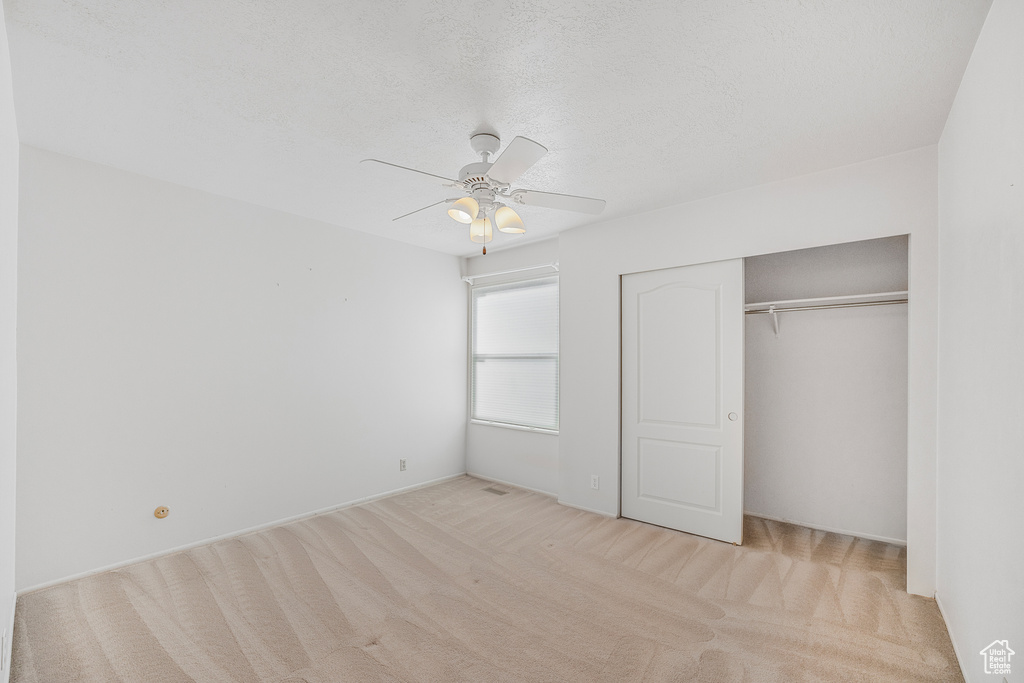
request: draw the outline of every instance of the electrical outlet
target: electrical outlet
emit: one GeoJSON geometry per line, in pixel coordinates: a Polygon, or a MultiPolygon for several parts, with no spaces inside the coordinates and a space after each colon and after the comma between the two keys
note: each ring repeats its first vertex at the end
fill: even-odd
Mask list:
{"type": "Polygon", "coordinates": [[[400,459],[399,463],[399,467],[400,471],[406,471],[407,468],[406,459],[400,459]]]}
{"type": "Polygon", "coordinates": [[[597,490],[599,489],[599,476],[595,474],[596,475],[591,475],[591,482],[590,484],[592,489],[597,490]]]}

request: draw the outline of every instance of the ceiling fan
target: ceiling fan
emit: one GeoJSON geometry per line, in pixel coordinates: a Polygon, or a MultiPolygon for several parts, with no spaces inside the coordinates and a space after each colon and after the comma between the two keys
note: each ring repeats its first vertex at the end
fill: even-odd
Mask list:
{"type": "Polygon", "coordinates": [[[545,147],[525,137],[517,136],[493,162],[487,160],[500,149],[500,139],[495,135],[480,133],[470,137],[470,145],[475,152],[481,155],[482,161],[468,164],[461,169],[457,180],[375,159],[365,159],[362,163],[380,164],[433,177],[443,181],[442,186],[459,190],[463,195],[442,200],[393,219],[399,220],[441,204],[451,203],[447,214],[458,222],[470,225],[470,241],[484,244],[482,253],[486,254],[486,246],[493,238],[493,225],[505,234],[525,234],[525,226],[516,211],[503,202],[544,207],[593,214],[601,214],[606,204],[604,200],[524,189],[512,189],[511,184],[548,152],[545,147]]]}

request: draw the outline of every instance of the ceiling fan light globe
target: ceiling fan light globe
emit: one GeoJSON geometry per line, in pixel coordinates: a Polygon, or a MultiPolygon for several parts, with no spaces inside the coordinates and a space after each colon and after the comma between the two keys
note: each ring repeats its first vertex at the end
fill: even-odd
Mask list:
{"type": "Polygon", "coordinates": [[[477,201],[471,197],[463,197],[452,204],[448,211],[449,216],[460,223],[471,224],[477,217],[479,210],[479,205],[477,201]]]}
{"type": "Polygon", "coordinates": [[[476,219],[471,223],[470,230],[470,238],[473,243],[489,243],[493,238],[492,224],[489,218],[484,217],[476,219]]]}
{"type": "Polygon", "coordinates": [[[518,214],[511,208],[507,206],[500,206],[495,213],[495,223],[500,231],[507,234],[522,234],[526,232],[524,224],[518,214]]]}

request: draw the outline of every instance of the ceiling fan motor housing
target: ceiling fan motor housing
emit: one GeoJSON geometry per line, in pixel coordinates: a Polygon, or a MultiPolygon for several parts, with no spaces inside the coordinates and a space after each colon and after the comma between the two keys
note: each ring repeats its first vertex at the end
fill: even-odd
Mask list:
{"type": "Polygon", "coordinates": [[[459,177],[460,182],[467,185],[467,189],[473,189],[469,185],[480,183],[487,184],[488,180],[484,177],[493,164],[485,162],[474,162],[465,166],[460,170],[459,177]]]}
{"type": "Polygon", "coordinates": [[[474,162],[465,166],[460,170],[459,179],[464,188],[480,205],[481,212],[485,214],[490,212],[494,205],[496,184],[485,175],[493,164],[486,162],[474,162]]]}
{"type": "Polygon", "coordinates": [[[468,164],[460,170],[459,179],[464,188],[479,203],[482,213],[487,213],[493,208],[495,197],[495,191],[503,187],[486,176],[493,164],[488,161],[488,157],[496,153],[500,148],[500,140],[497,136],[485,133],[481,133],[471,136],[470,143],[473,150],[482,157],[482,161],[468,164]]]}

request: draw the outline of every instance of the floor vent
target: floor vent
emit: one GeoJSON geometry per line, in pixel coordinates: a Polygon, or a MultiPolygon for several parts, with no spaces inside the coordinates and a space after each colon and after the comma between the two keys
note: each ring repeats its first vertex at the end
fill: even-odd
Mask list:
{"type": "Polygon", "coordinates": [[[503,490],[495,486],[492,486],[487,488],[483,489],[484,491],[498,495],[504,495],[510,492],[509,490],[503,490]]]}

